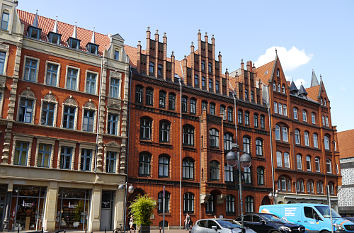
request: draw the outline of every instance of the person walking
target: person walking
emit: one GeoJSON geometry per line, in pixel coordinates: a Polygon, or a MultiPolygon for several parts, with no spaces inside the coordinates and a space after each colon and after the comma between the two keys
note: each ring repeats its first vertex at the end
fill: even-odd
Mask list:
{"type": "Polygon", "coordinates": [[[186,217],[184,221],[185,225],[185,229],[189,231],[190,229],[191,218],[189,214],[187,212],[186,217]]]}
{"type": "Polygon", "coordinates": [[[131,231],[135,232],[134,226],[134,222],[133,217],[131,214],[129,221],[130,232],[133,232],[131,231]]]}

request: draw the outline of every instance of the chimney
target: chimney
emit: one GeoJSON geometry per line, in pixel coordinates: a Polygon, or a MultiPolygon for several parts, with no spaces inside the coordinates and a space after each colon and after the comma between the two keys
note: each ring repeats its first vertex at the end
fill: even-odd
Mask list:
{"type": "Polygon", "coordinates": [[[191,53],[194,53],[194,44],[192,40],[191,44],[190,49],[191,47],[191,53]]]}
{"type": "Polygon", "coordinates": [[[204,38],[206,43],[208,43],[208,36],[206,31],[205,34],[204,38]]]}
{"type": "Polygon", "coordinates": [[[244,63],[242,58],[241,60],[241,69],[243,72],[244,68],[244,63]]]}
{"type": "Polygon", "coordinates": [[[158,30],[156,30],[155,35],[155,41],[159,42],[157,41],[159,41],[159,37],[158,30]]]}
{"type": "Polygon", "coordinates": [[[198,33],[198,50],[200,53],[201,49],[201,33],[199,28],[198,33]]]}
{"type": "Polygon", "coordinates": [[[137,69],[140,74],[141,71],[141,58],[140,60],[141,56],[141,41],[138,41],[137,50],[137,69]]]}

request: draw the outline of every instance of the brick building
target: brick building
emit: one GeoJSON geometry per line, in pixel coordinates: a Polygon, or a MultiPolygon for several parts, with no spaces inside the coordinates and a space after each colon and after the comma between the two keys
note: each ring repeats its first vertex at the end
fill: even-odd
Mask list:
{"type": "Polygon", "coordinates": [[[118,185],[125,184],[126,178],[127,110],[128,102],[129,64],[123,48],[124,41],[118,34],[110,36],[16,9],[17,1],[1,0],[0,59],[1,100],[0,135],[0,228],[7,230],[38,230],[53,231],[57,229],[70,229],[94,231],[108,229],[119,226],[123,219],[124,191],[117,190],[118,185]]]}
{"type": "Polygon", "coordinates": [[[342,178],[342,183],[341,187],[338,192],[338,199],[339,213],[343,216],[354,216],[354,147],[353,143],[354,137],[354,130],[343,131],[338,133],[338,142],[339,146],[341,170],[342,178]]]}

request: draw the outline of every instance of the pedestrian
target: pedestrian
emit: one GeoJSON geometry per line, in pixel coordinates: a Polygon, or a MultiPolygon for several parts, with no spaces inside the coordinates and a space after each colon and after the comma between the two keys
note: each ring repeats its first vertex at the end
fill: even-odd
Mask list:
{"type": "Polygon", "coordinates": [[[131,214],[129,221],[130,232],[134,231],[135,232],[134,226],[134,222],[133,217],[131,214]]]}
{"type": "Polygon", "coordinates": [[[184,221],[185,227],[185,229],[189,231],[190,227],[191,219],[189,214],[187,212],[186,217],[184,221]]]}

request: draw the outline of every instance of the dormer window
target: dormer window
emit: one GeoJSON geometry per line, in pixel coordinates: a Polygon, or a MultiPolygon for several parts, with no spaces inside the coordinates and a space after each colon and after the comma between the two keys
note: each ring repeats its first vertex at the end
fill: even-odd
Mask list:
{"type": "Polygon", "coordinates": [[[29,26],[28,29],[28,37],[30,38],[39,40],[40,39],[41,31],[43,31],[39,28],[33,26],[29,26]]]}
{"type": "Polygon", "coordinates": [[[60,44],[61,38],[61,34],[60,34],[53,32],[49,32],[48,35],[48,39],[50,43],[56,44],[60,44]]]}
{"type": "Polygon", "coordinates": [[[121,53],[117,50],[115,50],[114,53],[114,58],[115,60],[119,60],[120,54],[121,53]]]}
{"type": "Polygon", "coordinates": [[[69,47],[75,49],[79,49],[80,45],[80,40],[79,40],[75,38],[69,37],[68,42],[69,47]]]}
{"type": "Polygon", "coordinates": [[[88,43],[87,45],[87,49],[89,53],[96,54],[98,54],[98,45],[93,43],[88,43]]]}

